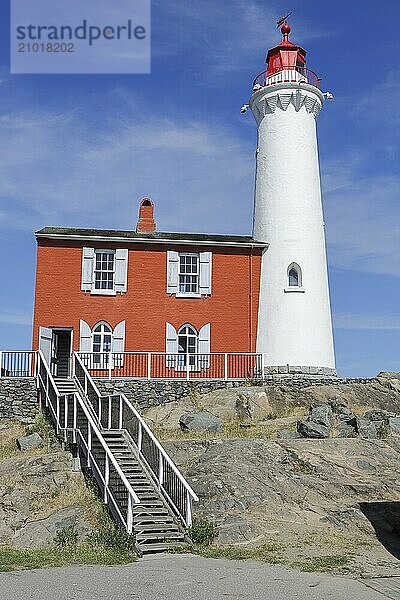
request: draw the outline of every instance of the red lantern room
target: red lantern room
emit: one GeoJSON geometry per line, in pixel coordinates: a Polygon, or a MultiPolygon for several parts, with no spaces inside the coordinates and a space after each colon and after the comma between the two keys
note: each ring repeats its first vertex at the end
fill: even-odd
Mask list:
{"type": "Polygon", "coordinates": [[[267,70],[259,74],[253,82],[253,92],[256,93],[260,87],[283,83],[303,83],[310,84],[318,88],[320,79],[316,73],[306,67],[306,51],[301,47],[289,41],[289,36],[291,29],[287,22],[280,28],[283,35],[283,40],[276,46],[268,51],[266,62],[267,62],[267,70]]]}
{"type": "Polygon", "coordinates": [[[283,35],[283,39],[279,45],[269,50],[267,57],[267,77],[286,69],[291,70],[304,71],[306,63],[306,51],[302,48],[289,41],[289,36],[291,29],[289,25],[286,22],[281,29],[283,35]]]}

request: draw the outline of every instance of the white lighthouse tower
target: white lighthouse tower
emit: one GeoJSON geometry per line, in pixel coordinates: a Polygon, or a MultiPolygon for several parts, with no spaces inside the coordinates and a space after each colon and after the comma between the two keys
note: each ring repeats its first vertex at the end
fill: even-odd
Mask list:
{"type": "Polygon", "coordinates": [[[318,88],[319,78],[306,67],[305,50],[289,41],[290,26],[286,23],[282,26],[283,41],[267,53],[267,70],[255,80],[250,105],[258,126],[258,134],[253,235],[255,239],[269,244],[262,258],[257,340],[257,351],[263,353],[266,373],[321,375],[329,376],[336,375],[332,330],[327,269],[316,129],[316,121],[324,101],[324,96],[318,88]]]}

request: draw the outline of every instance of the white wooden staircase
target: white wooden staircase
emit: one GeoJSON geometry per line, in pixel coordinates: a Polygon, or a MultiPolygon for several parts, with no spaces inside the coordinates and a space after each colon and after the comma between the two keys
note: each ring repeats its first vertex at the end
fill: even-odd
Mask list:
{"type": "Polygon", "coordinates": [[[136,549],[139,555],[160,552],[182,545],[187,541],[185,530],[191,525],[192,505],[198,498],[142,418],[123,394],[102,396],[90,376],[78,355],[74,354],[74,378],[53,378],[41,352],[38,352],[38,386],[42,401],[47,407],[56,427],[57,433],[76,446],[82,465],[89,467],[116,524],[135,535],[136,549]]]}

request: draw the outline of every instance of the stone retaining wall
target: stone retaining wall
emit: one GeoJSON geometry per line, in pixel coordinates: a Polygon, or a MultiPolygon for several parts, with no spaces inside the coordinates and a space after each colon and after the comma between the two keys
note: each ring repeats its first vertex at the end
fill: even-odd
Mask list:
{"type": "Polygon", "coordinates": [[[9,378],[0,378],[0,418],[14,418],[25,422],[29,422],[34,420],[38,412],[38,406],[36,384],[34,379],[28,378],[19,379],[9,378]]]}
{"type": "MultiPolygon", "coordinates": [[[[226,389],[250,386],[248,380],[238,381],[226,381],[222,380],[214,381],[157,381],[122,379],[113,379],[109,380],[97,379],[96,383],[103,395],[123,392],[128,399],[142,410],[172,402],[181,400],[185,397],[192,395],[203,395],[218,389],[226,389]]],[[[260,387],[270,386],[287,387],[298,389],[303,389],[312,385],[332,385],[356,383],[368,383],[371,379],[349,379],[310,377],[303,376],[277,377],[270,376],[263,381],[252,381],[250,385],[260,387]]]]}

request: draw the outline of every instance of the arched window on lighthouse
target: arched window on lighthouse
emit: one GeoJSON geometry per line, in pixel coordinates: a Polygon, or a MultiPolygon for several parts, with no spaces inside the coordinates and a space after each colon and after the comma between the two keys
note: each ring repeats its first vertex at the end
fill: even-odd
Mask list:
{"type": "Polygon", "coordinates": [[[302,285],[302,275],[301,270],[299,265],[295,263],[292,263],[288,268],[288,286],[291,287],[301,287],[302,285]]]}

